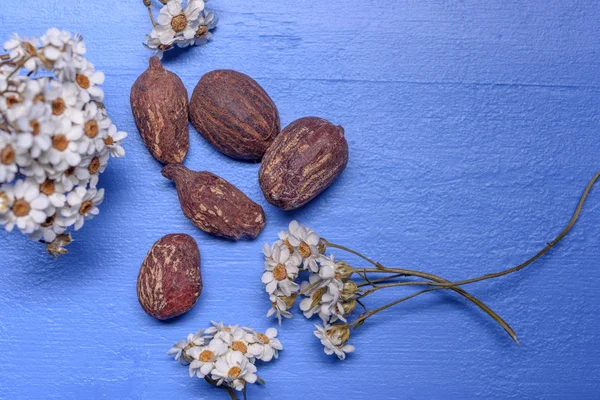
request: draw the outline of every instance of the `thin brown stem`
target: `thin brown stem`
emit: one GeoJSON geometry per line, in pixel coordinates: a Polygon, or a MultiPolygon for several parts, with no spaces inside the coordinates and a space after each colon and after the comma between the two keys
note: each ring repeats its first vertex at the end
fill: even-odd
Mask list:
{"type": "MultiPolygon", "coordinates": [[[[365,273],[369,272],[382,273],[393,273],[398,275],[419,277],[438,283],[449,283],[450,281],[436,275],[414,270],[402,269],[390,269],[385,267],[381,264],[372,260],[358,252],[343,246],[332,243],[324,239],[322,239],[327,246],[337,248],[354,254],[376,266],[376,268],[366,269],[355,269],[365,273]]],[[[487,314],[503,328],[515,342],[518,342],[516,334],[510,325],[505,321],[499,315],[483,302],[463,289],[456,287],[448,287],[448,289],[452,290],[469,300],[487,314]]],[[[424,284],[428,284],[428,282],[421,282],[424,284]]],[[[414,282],[410,282],[410,284],[414,284],[414,282]]]]}
{"type": "Polygon", "coordinates": [[[376,279],[372,279],[368,281],[362,282],[357,283],[357,287],[360,287],[374,284],[391,280],[396,278],[406,276],[403,274],[395,274],[393,275],[376,279]]]}
{"type": "Polygon", "coordinates": [[[155,26],[157,25],[152,12],[151,5],[151,1],[148,1],[144,0],[144,4],[146,5],[150,20],[154,27],[155,26]]]}

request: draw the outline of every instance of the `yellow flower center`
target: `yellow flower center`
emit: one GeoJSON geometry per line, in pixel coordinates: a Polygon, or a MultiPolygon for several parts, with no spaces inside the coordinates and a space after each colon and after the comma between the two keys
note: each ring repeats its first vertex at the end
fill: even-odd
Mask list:
{"type": "Polygon", "coordinates": [[[309,257],[312,254],[310,246],[305,242],[303,242],[299,245],[298,250],[299,252],[302,257],[305,258],[309,257]]]}
{"type": "Polygon", "coordinates": [[[32,134],[33,136],[37,136],[40,132],[40,123],[36,120],[31,120],[29,125],[32,129],[32,134]]]}
{"type": "Polygon", "coordinates": [[[80,215],[84,215],[88,213],[93,207],[93,202],[90,200],[86,200],[88,201],[83,202],[81,206],[80,205],[79,213],[80,215]]]}
{"type": "Polygon", "coordinates": [[[205,363],[210,361],[214,358],[214,354],[212,351],[208,350],[204,350],[199,356],[200,361],[205,362],[205,363]]]}
{"type": "Polygon", "coordinates": [[[54,194],[55,190],[55,185],[53,181],[51,180],[47,180],[41,184],[40,185],[40,192],[48,196],[54,194]]]}
{"type": "Polygon", "coordinates": [[[113,144],[114,142],[114,138],[113,140],[112,136],[108,136],[104,141],[105,145],[109,146],[113,144]]]}
{"type": "Polygon", "coordinates": [[[66,105],[65,101],[61,98],[56,98],[52,103],[52,111],[53,115],[58,116],[63,114],[66,109],[66,105]]]}
{"type": "Polygon", "coordinates": [[[69,142],[65,135],[60,134],[55,136],[54,136],[52,140],[52,145],[56,150],[60,151],[64,151],[68,146],[69,142]]]}
{"type": "Polygon", "coordinates": [[[285,265],[281,264],[277,264],[275,268],[274,269],[273,274],[276,280],[281,281],[287,278],[287,271],[285,265]]]}
{"type": "Polygon", "coordinates": [[[239,341],[234,341],[231,346],[232,349],[236,351],[240,351],[242,354],[246,354],[247,351],[247,347],[243,342],[239,341]]]}
{"type": "Polygon", "coordinates": [[[36,104],[42,101],[45,101],[45,98],[43,94],[37,94],[32,100],[34,104],[36,104]]]}
{"type": "Polygon", "coordinates": [[[228,377],[231,378],[236,378],[239,376],[241,372],[241,368],[237,366],[233,366],[235,367],[230,368],[228,372],[228,377]]]}
{"type": "Polygon", "coordinates": [[[264,344],[269,344],[270,342],[270,340],[266,335],[261,333],[257,333],[256,335],[260,342],[264,344]]]}
{"type": "Polygon", "coordinates": [[[7,107],[10,108],[16,104],[19,103],[19,99],[15,96],[10,96],[6,98],[7,107]]]}
{"type": "Polygon", "coordinates": [[[187,17],[183,14],[182,14],[175,16],[171,21],[171,26],[173,30],[177,33],[181,32],[182,31],[186,28],[188,22],[187,17]]]}
{"type": "Polygon", "coordinates": [[[85,134],[90,138],[95,138],[97,135],[99,130],[99,126],[96,120],[91,120],[85,123],[84,130],[85,134]]]}
{"type": "Polygon", "coordinates": [[[13,206],[13,210],[14,214],[18,217],[23,217],[29,214],[31,208],[30,207],[29,203],[22,199],[18,199],[20,200],[16,200],[13,206]]]}
{"type": "Polygon", "coordinates": [[[205,25],[201,25],[197,30],[195,36],[196,38],[200,38],[205,35],[208,31],[208,29],[205,25]]]}
{"type": "Polygon", "coordinates": [[[100,166],[100,161],[98,157],[94,157],[91,161],[88,167],[88,171],[93,175],[97,173],[101,165],[100,166]]]}
{"type": "Polygon", "coordinates": [[[55,218],[55,213],[54,215],[47,217],[44,223],[41,224],[42,227],[47,227],[51,226],[54,222],[55,218]]]}
{"type": "Polygon", "coordinates": [[[11,145],[7,145],[0,153],[0,162],[1,162],[6,165],[12,164],[15,158],[15,152],[11,145]]]}
{"type": "Polygon", "coordinates": [[[88,77],[82,74],[77,74],[76,77],[76,81],[80,87],[84,89],[88,89],[90,86],[90,81],[88,77]]]}
{"type": "Polygon", "coordinates": [[[291,254],[294,252],[294,248],[291,244],[288,239],[285,239],[284,244],[287,247],[291,254]]]}

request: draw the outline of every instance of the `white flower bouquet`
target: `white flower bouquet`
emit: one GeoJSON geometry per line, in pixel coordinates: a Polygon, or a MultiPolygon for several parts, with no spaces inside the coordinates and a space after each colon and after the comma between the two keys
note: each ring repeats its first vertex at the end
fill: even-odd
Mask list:
{"type": "Polygon", "coordinates": [[[67,253],[63,246],[71,242],[70,230],[80,230],[86,221],[97,215],[104,196],[104,190],[98,188],[99,175],[104,172],[110,157],[123,157],[125,153],[119,142],[128,135],[119,131],[109,118],[103,102],[104,94],[100,86],[104,80],[104,74],[85,58],[86,47],[81,37],[52,27],[40,38],[25,38],[15,35],[4,45],[5,55],[0,56],[0,224],[9,232],[16,228],[32,240],[45,243],[48,251],[52,256],[67,253]]]}
{"type": "Polygon", "coordinates": [[[317,315],[322,321],[322,325],[316,325],[315,336],[320,340],[326,354],[335,355],[342,360],[356,348],[348,343],[352,329],[357,329],[371,317],[394,306],[426,293],[439,290],[450,290],[463,297],[481,309],[503,328],[517,344],[517,335],[509,324],[487,305],[461,287],[463,286],[507,275],[521,270],[545,254],[566,236],[576,222],[585,201],[592,187],[600,177],[600,171],[589,182],[570,221],[560,234],[535,255],[524,262],[512,268],[478,277],[452,282],[434,274],[421,271],[399,268],[389,268],[347,247],[333,243],[319,236],[315,231],[294,221],[289,224],[289,229],[279,233],[279,239],[271,245],[265,243],[263,250],[265,260],[262,281],[272,303],[266,317],[275,315],[281,324],[283,318],[292,318],[291,310],[298,297],[303,297],[298,306],[308,320],[317,315]],[[367,297],[378,291],[411,286],[424,288],[373,309],[368,309],[365,303],[367,297]],[[329,247],[342,250],[359,257],[370,264],[370,268],[356,268],[343,261],[336,261],[333,255],[324,255],[329,247]],[[354,320],[350,318],[359,305],[363,311],[354,320]],[[308,277],[299,283],[303,273],[308,277]]]}
{"type": "Polygon", "coordinates": [[[264,333],[257,332],[250,328],[226,325],[222,323],[211,322],[212,326],[205,330],[201,330],[194,334],[189,334],[186,340],[178,341],[166,354],[175,355],[175,360],[189,366],[189,376],[205,379],[209,384],[226,389],[233,400],[237,399],[234,390],[242,392],[246,399],[246,385],[258,382],[264,384],[263,380],[258,377],[256,364],[258,360],[267,363],[278,357],[278,353],[283,347],[277,337],[277,329],[271,328],[264,333]]]}

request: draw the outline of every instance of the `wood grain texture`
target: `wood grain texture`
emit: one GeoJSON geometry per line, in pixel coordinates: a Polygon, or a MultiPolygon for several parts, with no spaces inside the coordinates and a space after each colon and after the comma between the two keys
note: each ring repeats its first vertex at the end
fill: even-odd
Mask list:
{"type": "Polygon", "coordinates": [[[151,316],[160,320],[166,320],[180,315],[188,311],[194,306],[202,291],[201,260],[198,246],[193,238],[186,234],[170,234],[162,237],[152,246],[143,262],[138,276],[137,285],[138,300],[145,312],[151,316]]]}
{"type": "MultiPolygon", "coordinates": [[[[164,354],[176,341],[216,320],[253,326],[263,331],[277,323],[264,317],[270,305],[260,279],[263,268],[262,242],[273,242],[293,217],[312,227],[328,239],[359,249],[386,265],[427,270],[454,281],[514,266],[539,250],[564,227],[587,181],[598,171],[600,116],[600,3],[592,1],[530,0],[327,0],[246,0],[212,0],[207,4],[221,16],[213,39],[207,46],[165,56],[164,67],[178,74],[190,93],[203,73],[217,69],[235,69],[255,78],[277,103],[283,127],[302,116],[317,115],[344,126],[352,156],[345,171],[330,188],[300,210],[283,213],[264,199],[257,181],[258,165],[226,158],[192,131],[186,165],[192,170],[208,170],[228,180],[264,208],[268,223],[256,241],[226,241],[202,232],[181,213],[173,184],[160,175],[161,166],[149,153],[138,136],[129,105],[129,89],[148,63],[149,52],[141,45],[150,27],[142,1],[0,0],[0,38],[16,32],[33,37],[53,25],[82,33],[87,42],[89,59],[106,74],[106,105],[118,128],[129,132],[126,159],[111,161],[99,184],[107,190],[100,214],[77,233],[68,257],[51,260],[37,245],[16,234],[0,234],[0,399],[228,399],[224,393],[188,376],[187,370],[164,354]],[[194,236],[202,251],[203,294],[190,312],[166,323],[147,316],[137,302],[136,279],[143,259],[157,238],[176,231],[194,236]]],[[[600,344],[600,245],[600,191],[595,187],[573,231],[544,258],[519,274],[466,287],[500,314],[515,330],[522,345],[516,347],[507,335],[478,310],[451,293],[434,293],[396,307],[353,332],[351,341],[358,349],[343,363],[326,356],[312,332],[314,320],[306,321],[297,309],[278,331],[284,348],[278,360],[258,369],[267,386],[249,388],[249,400],[346,399],[596,399],[599,393],[600,344]]],[[[410,291],[397,289],[375,295],[367,305],[372,309],[410,291]]],[[[364,267],[360,260],[335,251],[336,258],[364,267]]]]}
{"type": "Polygon", "coordinates": [[[231,70],[216,70],[206,74],[200,79],[193,92],[190,104],[190,119],[197,131],[210,143],[223,153],[233,158],[244,160],[260,160],[275,138],[280,132],[280,123],[279,114],[276,106],[263,88],[255,81],[245,74],[231,70]]]}
{"type": "Polygon", "coordinates": [[[313,199],[332,184],[344,170],[348,162],[348,145],[344,135],[344,129],[318,117],[305,117],[297,120],[288,125],[275,140],[265,155],[259,171],[259,182],[265,198],[272,204],[284,210],[292,210],[303,206],[313,199]]]}
{"type": "Polygon", "coordinates": [[[207,171],[196,172],[192,171],[181,165],[172,164],[163,168],[162,175],[175,182],[180,204],[184,214],[188,218],[198,227],[204,231],[220,237],[237,240],[242,239],[254,239],[260,234],[266,222],[264,211],[261,206],[254,202],[239,189],[221,177],[207,171]]]}
{"type": "Polygon", "coordinates": [[[189,147],[188,116],[188,97],[187,90],[178,76],[164,68],[157,57],[152,57],[147,70],[140,75],[131,88],[130,101],[137,128],[147,148],[156,159],[165,164],[183,162],[189,147]]]}

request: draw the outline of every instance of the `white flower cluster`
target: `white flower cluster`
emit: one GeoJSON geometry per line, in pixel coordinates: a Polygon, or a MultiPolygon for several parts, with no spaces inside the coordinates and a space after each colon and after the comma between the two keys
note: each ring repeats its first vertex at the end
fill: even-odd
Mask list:
{"type": "Polygon", "coordinates": [[[81,37],[51,27],[42,38],[25,39],[15,34],[3,47],[9,53],[0,57],[0,224],[9,232],[16,227],[33,240],[42,240],[47,243],[54,242],[57,236],[66,236],[70,227],[78,231],[86,221],[97,215],[105,190],[97,188],[99,174],[105,171],[110,156],[123,157],[125,153],[120,142],[127,134],[119,131],[109,118],[102,102],[104,94],[99,85],[104,82],[104,74],[94,68],[93,64],[83,57],[86,47],[81,37]],[[36,76],[40,70],[44,72],[44,76],[36,76]]]}
{"type": "Polygon", "coordinates": [[[277,330],[273,328],[267,329],[265,333],[257,332],[250,328],[226,325],[212,321],[210,328],[188,335],[187,339],[177,342],[166,354],[175,355],[175,359],[185,365],[189,365],[189,373],[190,377],[204,378],[217,386],[225,386],[240,391],[244,390],[246,383],[253,384],[260,380],[257,375],[256,361],[270,362],[274,358],[278,358],[278,353],[283,347],[277,337],[277,330]]]}
{"type": "Polygon", "coordinates": [[[271,245],[267,244],[263,246],[265,272],[262,276],[262,281],[269,296],[272,305],[266,316],[276,315],[281,325],[282,317],[291,318],[291,309],[299,295],[306,296],[300,303],[300,308],[306,318],[312,318],[314,314],[319,316],[325,326],[318,326],[315,335],[321,339],[328,354],[336,353],[342,359],[345,352],[353,351],[353,347],[345,344],[346,340],[341,340],[338,333],[338,325],[328,325],[339,320],[346,323],[346,316],[354,311],[357,303],[355,298],[358,288],[350,278],[354,271],[347,263],[340,261],[336,262],[333,255],[325,256],[319,235],[311,229],[295,221],[289,223],[289,231],[279,232],[279,239],[271,245]],[[298,284],[299,273],[304,270],[308,272],[308,279],[298,284]],[[324,342],[323,337],[329,338],[324,342]]]}
{"type": "Polygon", "coordinates": [[[156,51],[159,58],[161,58],[164,52],[174,48],[176,46],[181,48],[196,45],[205,45],[212,35],[210,31],[216,27],[218,20],[214,13],[205,9],[205,1],[201,0],[188,0],[185,7],[182,6],[182,0],[168,0],[160,11],[158,16],[154,22],[154,26],[150,34],[146,36],[146,41],[145,45],[149,48],[156,51]]]}

